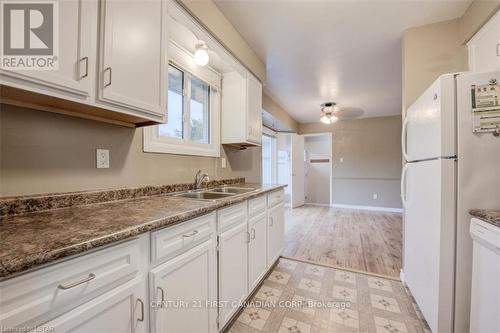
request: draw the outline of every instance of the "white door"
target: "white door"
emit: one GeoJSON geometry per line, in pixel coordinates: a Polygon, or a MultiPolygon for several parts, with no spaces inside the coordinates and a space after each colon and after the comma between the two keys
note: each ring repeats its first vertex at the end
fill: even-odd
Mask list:
{"type": "Polygon", "coordinates": [[[404,275],[405,281],[433,332],[452,332],[453,304],[455,224],[455,174],[456,162],[452,159],[437,159],[406,164],[402,178],[403,186],[402,196],[405,210],[404,243],[404,275]]]}
{"type": "Polygon", "coordinates": [[[238,309],[237,303],[245,299],[248,291],[247,275],[248,261],[247,253],[248,249],[248,244],[247,223],[240,223],[239,225],[228,230],[219,235],[218,271],[219,285],[219,301],[227,304],[219,308],[220,327],[223,327],[231,317],[238,309]]]}
{"type": "Polygon", "coordinates": [[[268,254],[267,252],[268,262],[268,266],[272,265],[277,259],[281,254],[283,248],[284,238],[284,207],[282,203],[268,210],[268,224],[267,231],[268,235],[267,242],[268,254]]]}
{"type": "Polygon", "coordinates": [[[168,332],[217,332],[216,321],[217,309],[214,305],[217,296],[216,291],[217,287],[215,242],[211,239],[157,267],[151,271],[153,300],[166,304],[165,306],[152,308],[154,320],[152,331],[159,333],[168,332]],[[176,306],[185,301],[186,306],[176,306]]]}
{"type": "Polygon", "coordinates": [[[305,196],[304,167],[304,137],[300,135],[296,134],[292,134],[292,139],[291,150],[292,166],[291,170],[292,174],[291,181],[291,207],[293,208],[298,207],[304,205],[305,200],[305,196]]]}
{"type": "Polygon", "coordinates": [[[455,120],[456,116],[454,87],[455,83],[454,74],[446,74],[437,79],[408,109],[403,123],[402,140],[402,147],[404,158],[408,161],[415,161],[433,158],[453,156],[456,156],[455,139],[455,120]]]}
{"type": "Polygon", "coordinates": [[[102,0],[101,5],[101,14],[102,18],[101,27],[102,55],[99,80],[100,92],[99,98],[104,101],[152,114],[162,115],[166,113],[166,94],[167,84],[166,61],[166,38],[167,34],[165,22],[167,18],[166,4],[163,0],[133,1],[102,0]]]}
{"type": "Polygon", "coordinates": [[[95,40],[92,33],[92,27],[97,26],[97,3],[92,1],[66,1],[58,0],[59,20],[58,51],[59,49],[58,64],[59,68],[57,70],[23,71],[6,71],[2,70],[0,73],[33,82],[41,85],[59,89],[65,91],[80,95],[88,96],[94,79],[94,72],[96,60],[96,51],[94,46],[95,40]]]}
{"type": "Polygon", "coordinates": [[[248,107],[247,111],[248,131],[248,137],[249,141],[260,144],[262,139],[262,87],[261,83],[250,74],[248,74],[247,85],[247,103],[248,107]]]}
{"type": "Polygon", "coordinates": [[[136,279],[110,291],[42,325],[46,327],[54,327],[54,332],[107,333],[117,333],[148,332],[148,311],[149,305],[144,294],[145,286],[143,282],[136,279]]]}
{"type": "Polygon", "coordinates": [[[267,217],[265,211],[264,213],[249,220],[248,225],[248,231],[250,234],[250,240],[248,248],[248,280],[249,292],[255,288],[265,272],[267,267],[267,217]]]}

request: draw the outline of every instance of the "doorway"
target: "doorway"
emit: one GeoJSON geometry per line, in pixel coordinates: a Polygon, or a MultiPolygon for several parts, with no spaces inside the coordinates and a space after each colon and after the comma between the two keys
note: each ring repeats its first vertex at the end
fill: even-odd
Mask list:
{"type": "Polygon", "coordinates": [[[291,147],[292,156],[291,171],[291,208],[299,207],[305,204],[331,206],[332,202],[332,133],[316,133],[314,134],[303,134],[305,135],[292,134],[291,147]]]}
{"type": "Polygon", "coordinates": [[[304,135],[304,181],[305,203],[310,205],[331,206],[332,202],[332,166],[331,162],[332,148],[332,137],[331,133],[322,133],[320,134],[312,134],[304,135]]]}

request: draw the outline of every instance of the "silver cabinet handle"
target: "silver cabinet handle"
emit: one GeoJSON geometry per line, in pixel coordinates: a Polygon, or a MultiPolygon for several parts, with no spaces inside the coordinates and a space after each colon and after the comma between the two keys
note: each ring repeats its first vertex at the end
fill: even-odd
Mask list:
{"type": "Polygon", "coordinates": [[[73,283],[65,285],[61,284],[58,285],[58,288],[64,290],[72,288],[82,284],[88,282],[92,280],[96,277],[95,274],[91,273],[87,277],[73,283]]]}
{"type": "Polygon", "coordinates": [[[164,293],[165,295],[163,288],[159,287],[157,287],[157,290],[161,291],[161,302],[163,307],[164,299],[165,301],[164,297],[164,293]]]}
{"type": "Polygon", "coordinates": [[[81,76],[80,80],[81,79],[86,78],[88,75],[89,62],[89,58],[86,56],[84,57],[79,61],[85,61],[85,74],[81,76]]]}
{"type": "Polygon", "coordinates": [[[197,234],[198,232],[197,230],[193,230],[193,232],[189,234],[183,234],[182,237],[187,237],[185,238],[191,237],[197,234]]]}
{"type": "Polygon", "coordinates": [[[112,69],[111,67],[107,67],[104,71],[104,73],[108,71],[109,71],[109,81],[108,83],[103,86],[106,87],[107,87],[111,85],[112,81],[112,69]]]}
{"type": "Polygon", "coordinates": [[[256,238],[256,232],[254,228],[252,228],[251,231],[251,238],[252,240],[256,238]]]}
{"type": "Polygon", "coordinates": [[[270,224],[268,225],[273,226],[274,222],[272,217],[270,217],[270,224]]]}
{"type": "Polygon", "coordinates": [[[145,321],[144,320],[144,303],[141,299],[137,299],[137,302],[139,302],[141,306],[141,317],[138,319],[137,320],[141,322],[145,321]]]}

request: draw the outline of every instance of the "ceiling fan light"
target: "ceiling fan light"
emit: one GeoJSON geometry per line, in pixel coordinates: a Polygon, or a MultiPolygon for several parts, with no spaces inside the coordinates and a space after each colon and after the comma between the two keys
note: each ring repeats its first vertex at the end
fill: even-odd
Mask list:
{"type": "Polygon", "coordinates": [[[208,48],[205,42],[201,41],[199,41],[196,45],[196,49],[194,53],[193,58],[195,63],[200,66],[204,66],[208,64],[209,60],[208,48]]]}
{"type": "Polygon", "coordinates": [[[329,103],[323,103],[321,106],[321,112],[320,121],[323,123],[328,124],[332,124],[338,120],[334,113],[334,109],[336,104],[332,102],[327,102],[329,103]]]}

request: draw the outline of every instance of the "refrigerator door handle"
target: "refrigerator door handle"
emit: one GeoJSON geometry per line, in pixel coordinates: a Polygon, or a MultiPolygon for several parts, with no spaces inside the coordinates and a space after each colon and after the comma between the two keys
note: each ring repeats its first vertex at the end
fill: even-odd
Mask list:
{"type": "Polygon", "coordinates": [[[407,171],[409,167],[409,164],[405,164],[402,170],[401,179],[401,198],[403,207],[406,208],[407,204],[406,191],[406,177],[407,171]]]}
{"type": "Polygon", "coordinates": [[[402,150],[402,154],[403,156],[405,161],[408,161],[407,144],[407,126],[409,122],[409,116],[407,115],[404,120],[402,126],[401,142],[402,150]]]}

